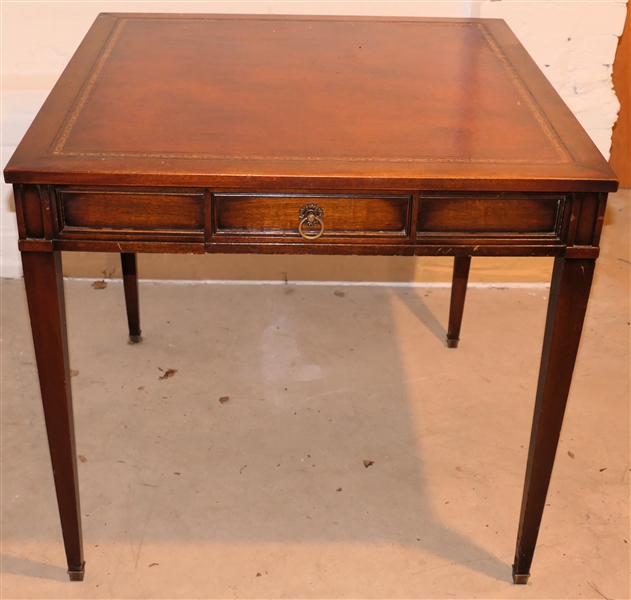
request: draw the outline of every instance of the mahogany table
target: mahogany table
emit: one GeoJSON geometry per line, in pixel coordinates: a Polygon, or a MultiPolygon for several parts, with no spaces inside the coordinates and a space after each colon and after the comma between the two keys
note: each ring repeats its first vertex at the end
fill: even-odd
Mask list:
{"type": "Polygon", "coordinates": [[[448,339],[451,347],[457,346],[471,256],[551,256],[555,258],[513,572],[514,583],[527,583],[568,395],[599,245],[607,194],[618,189],[615,175],[556,92],[503,21],[480,19],[440,19],[114,14],[100,14],[5,169],[5,181],[13,183],[25,282],[57,496],[70,579],[83,580],[84,564],[60,251],[118,252],[122,257],[131,341],[140,341],[135,253],[292,253],[315,254],[448,255],[456,257],[448,339]]]}

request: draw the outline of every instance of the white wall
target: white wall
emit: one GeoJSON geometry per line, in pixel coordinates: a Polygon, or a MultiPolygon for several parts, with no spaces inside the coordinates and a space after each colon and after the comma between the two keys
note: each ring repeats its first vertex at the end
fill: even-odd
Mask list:
{"type": "MultiPolygon", "coordinates": [[[[227,13],[389,15],[459,17],[489,17],[505,19],[583,125],[603,154],[608,157],[611,141],[611,133],[619,107],[611,82],[612,67],[618,38],[622,31],[626,12],[626,0],[523,0],[355,1],[318,0],[252,1],[231,0],[200,2],[143,2],[102,0],[86,2],[19,1],[1,4],[2,18],[2,162],[3,168],[51,88],[98,13],[105,12],[219,12],[227,13]]],[[[0,203],[0,276],[17,277],[21,275],[17,247],[17,235],[10,187],[2,183],[0,203]]]]}

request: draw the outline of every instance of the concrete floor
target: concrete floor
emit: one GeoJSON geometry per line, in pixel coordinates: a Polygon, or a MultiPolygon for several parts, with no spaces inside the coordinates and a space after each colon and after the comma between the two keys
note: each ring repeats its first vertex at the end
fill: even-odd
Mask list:
{"type": "Polygon", "coordinates": [[[84,583],[70,583],[67,579],[22,282],[3,281],[2,426],[2,598],[629,598],[629,191],[612,196],[599,265],[530,583],[513,587],[510,577],[546,307],[548,289],[473,289],[469,292],[460,348],[452,351],[444,345],[449,289],[283,285],[141,285],[143,344],[127,345],[122,286],[114,281],[98,291],[87,280],[66,283],[77,436],[87,570],[84,583]],[[172,378],[159,379],[166,369],[177,370],[172,378]]]}

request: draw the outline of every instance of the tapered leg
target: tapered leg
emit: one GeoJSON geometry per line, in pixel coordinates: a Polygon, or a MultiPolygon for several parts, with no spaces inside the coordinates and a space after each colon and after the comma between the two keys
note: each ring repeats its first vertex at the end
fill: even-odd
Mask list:
{"type": "Polygon", "coordinates": [[[77,468],[66,328],[65,306],[60,252],[22,252],[22,258],[25,284],[49,445],[58,505],[70,580],[83,581],[84,568],[77,468]]]}
{"type": "Polygon", "coordinates": [[[447,344],[449,348],[457,348],[458,346],[460,332],[464,308],[469,272],[471,261],[471,257],[454,257],[454,266],[449,319],[447,338],[447,344]]]}
{"type": "Polygon", "coordinates": [[[133,344],[142,342],[140,326],[139,303],[137,268],[136,254],[132,253],[121,253],[121,259],[126,306],[129,332],[129,342],[133,344]]]}
{"type": "Polygon", "coordinates": [[[557,258],[554,265],[534,415],[528,457],[513,573],[514,583],[523,584],[527,583],[544,507],[576,358],[595,266],[595,260],[557,258]]]}

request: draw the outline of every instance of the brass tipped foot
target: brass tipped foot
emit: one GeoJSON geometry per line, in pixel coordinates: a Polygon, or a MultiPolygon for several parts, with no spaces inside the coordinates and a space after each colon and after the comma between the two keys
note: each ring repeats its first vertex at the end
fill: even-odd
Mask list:
{"type": "Polygon", "coordinates": [[[85,561],[82,565],[80,570],[69,569],[68,572],[69,577],[70,581],[82,581],[84,580],[85,568],[85,561]]]}
{"type": "Polygon", "coordinates": [[[515,572],[515,567],[513,564],[513,583],[516,585],[523,585],[527,584],[531,573],[521,574],[515,572]]]}
{"type": "Polygon", "coordinates": [[[459,339],[451,339],[447,338],[447,344],[448,348],[456,348],[458,347],[459,339]]]}
{"type": "Polygon", "coordinates": [[[143,341],[143,337],[142,339],[141,335],[129,335],[129,338],[128,343],[131,344],[137,344],[142,342],[143,341]]]}

